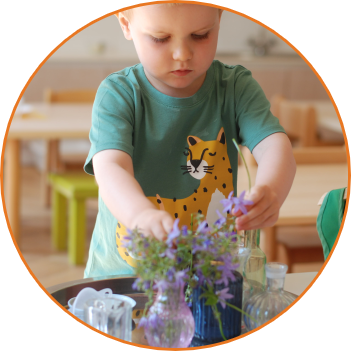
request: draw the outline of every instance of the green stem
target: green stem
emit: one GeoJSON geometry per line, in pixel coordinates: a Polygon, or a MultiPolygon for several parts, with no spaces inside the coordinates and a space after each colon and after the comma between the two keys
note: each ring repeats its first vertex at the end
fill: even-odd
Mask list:
{"type": "MultiPolygon", "coordinates": [[[[190,224],[191,232],[193,235],[193,212],[191,215],[191,222],[190,224]]],[[[193,258],[193,254],[191,254],[190,270],[191,274],[192,274],[193,258]]]]}
{"type": "MultiPolygon", "coordinates": [[[[227,340],[227,339],[224,334],[221,320],[219,317],[218,319],[216,318],[218,322],[221,335],[223,339],[223,340],[227,340]]],[[[212,306],[213,309],[215,309],[215,313],[214,313],[215,315],[219,313],[216,305],[212,306]]]]}
{"type": "Polygon", "coordinates": [[[243,155],[235,139],[233,138],[232,140],[245,166],[248,177],[249,183],[249,193],[251,189],[251,179],[247,164],[243,155]]]}
{"type": "Polygon", "coordinates": [[[256,323],[258,324],[258,321],[250,315],[242,310],[236,306],[229,303],[225,301],[224,300],[225,304],[234,309],[245,315],[251,319],[256,323]]]}

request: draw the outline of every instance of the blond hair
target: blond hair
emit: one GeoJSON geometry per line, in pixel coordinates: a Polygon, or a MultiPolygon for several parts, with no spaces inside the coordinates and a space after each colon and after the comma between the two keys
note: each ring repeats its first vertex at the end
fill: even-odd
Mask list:
{"type": "MultiPolygon", "coordinates": [[[[116,18],[121,18],[119,17],[121,14],[130,21],[132,17],[132,15],[133,9],[128,9],[130,10],[121,11],[115,14],[118,17],[116,18]]],[[[183,5],[186,3],[163,3],[165,4],[160,3],[160,5],[172,6],[183,5]]],[[[220,13],[224,10],[218,9],[220,13]]],[[[148,6],[152,6],[150,5],[145,5],[148,6]]],[[[205,6],[207,5],[202,5],[205,6]]]]}

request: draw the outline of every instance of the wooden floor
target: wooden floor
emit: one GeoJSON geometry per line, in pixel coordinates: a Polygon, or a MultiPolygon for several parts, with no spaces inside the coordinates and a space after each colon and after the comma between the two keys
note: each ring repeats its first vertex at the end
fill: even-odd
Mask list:
{"type": "MultiPolygon", "coordinates": [[[[67,253],[53,249],[50,240],[50,209],[43,206],[43,202],[40,195],[40,188],[41,180],[40,173],[34,168],[24,168],[22,175],[22,213],[21,230],[22,236],[21,251],[28,265],[36,277],[44,287],[48,287],[65,282],[83,278],[85,265],[75,266],[69,264],[67,253]]],[[[95,202],[88,200],[87,209],[87,226],[86,249],[86,258],[87,256],[92,232],[94,227],[97,210],[95,202]]],[[[295,264],[291,272],[303,272],[318,271],[324,262],[318,262],[311,264],[295,264]]],[[[264,232],[262,238],[262,247],[264,251],[264,232]]]]}

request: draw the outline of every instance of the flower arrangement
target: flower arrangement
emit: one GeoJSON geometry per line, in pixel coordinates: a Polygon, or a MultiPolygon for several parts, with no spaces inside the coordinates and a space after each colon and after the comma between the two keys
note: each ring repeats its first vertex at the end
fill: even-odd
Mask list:
{"type": "MultiPolygon", "coordinates": [[[[228,293],[229,281],[235,281],[234,271],[238,268],[239,264],[234,253],[238,245],[238,235],[235,229],[235,218],[225,217],[217,210],[218,220],[211,226],[204,220],[204,216],[199,214],[196,217],[197,224],[195,230],[192,224],[190,230],[185,226],[180,229],[178,227],[179,220],[175,220],[173,228],[165,241],[160,241],[152,237],[146,237],[137,230],[129,231],[129,236],[124,238],[124,245],[134,256],[138,257],[138,264],[136,268],[137,278],[133,285],[133,289],[144,290],[149,299],[145,307],[144,314],[138,326],[147,327],[149,323],[156,323],[157,316],[147,314],[148,308],[153,303],[154,290],[160,288],[164,290],[171,288],[183,287],[187,283],[187,300],[191,305],[191,290],[200,285],[204,291],[201,297],[206,299],[206,304],[212,307],[215,317],[218,321],[220,330],[222,330],[220,315],[217,306],[218,302],[224,308],[228,306],[235,309],[239,309],[226,301],[234,296],[228,293]],[[224,284],[224,288],[219,291],[214,291],[214,284],[224,284]]],[[[221,201],[224,207],[223,213],[231,212],[232,207],[246,213],[246,206],[253,203],[244,199],[245,191],[238,197],[234,197],[232,192],[228,198],[221,201]]],[[[222,332],[224,341],[225,337],[222,332]]]]}
{"type": "MultiPolygon", "coordinates": [[[[183,289],[187,284],[186,299],[190,307],[192,302],[192,289],[199,287],[203,290],[200,298],[206,299],[205,305],[211,306],[214,316],[217,321],[223,340],[226,340],[222,327],[221,314],[218,309],[218,303],[224,308],[229,307],[237,310],[246,315],[241,309],[227,302],[234,296],[229,291],[229,283],[236,280],[234,272],[240,266],[235,253],[238,247],[239,237],[235,227],[235,217],[228,216],[234,205],[234,212],[240,210],[246,215],[247,211],[246,206],[254,203],[244,199],[245,191],[238,197],[233,197],[233,191],[229,194],[228,198],[221,201],[223,208],[222,214],[217,209],[218,220],[210,226],[201,214],[195,214],[195,226],[192,218],[190,228],[186,226],[179,228],[179,219],[175,220],[173,228],[165,241],[160,241],[152,237],[146,237],[137,229],[128,232],[128,236],[124,238],[124,245],[131,254],[139,260],[136,269],[137,278],[133,285],[134,289],[144,291],[148,298],[139,326],[146,329],[150,327],[155,328],[164,324],[155,311],[149,308],[154,302],[154,290],[183,289]],[[215,289],[217,285],[224,286],[220,291],[215,289]]],[[[246,167],[245,161],[234,139],[233,141],[246,167]]]]}

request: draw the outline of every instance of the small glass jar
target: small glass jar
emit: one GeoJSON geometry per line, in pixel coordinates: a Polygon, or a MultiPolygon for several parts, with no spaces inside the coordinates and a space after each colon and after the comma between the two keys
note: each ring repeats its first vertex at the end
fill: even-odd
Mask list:
{"type": "Polygon", "coordinates": [[[287,265],[280,263],[273,262],[266,264],[267,287],[265,291],[254,295],[247,301],[244,307],[245,312],[255,319],[255,321],[244,314],[244,319],[247,330],[249,331],[254,329],[265,323],[276,316],[292,303],[295,299],[294,295],[283,290],[285,277],[288,268],[287,265]]]}

